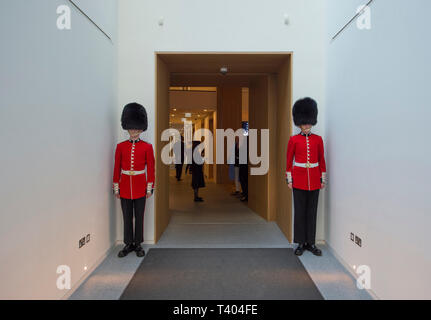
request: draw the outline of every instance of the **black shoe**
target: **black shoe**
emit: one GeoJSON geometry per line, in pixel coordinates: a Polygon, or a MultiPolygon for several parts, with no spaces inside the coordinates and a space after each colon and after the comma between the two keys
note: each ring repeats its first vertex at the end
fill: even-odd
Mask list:
{"type": "Polygon", "coordinates": [[[296,256],[301,256],[303,253],[305,249],[305,245],[303,244],[299,244],[294,253],[295,253],[296,256]]]}
{"type": "Polygon", "coordinates": [[[248,197],[245,196],[241,198],[240,201],[245,202],[249,201],[248,200],[248,197]]]}
{"type": "Polygon", "coordinates": [[[145,252],[141,246],[142,245],[137,245],[135,248],[135,250],[137,257],[143,257],[145,256],[145,252]]]}
{"type": "Polygon", "coordinates": [[[126,245],[118,254],[118,258],[119,257],[121,258],[126,256],[131,252],[135,250],[135,246],[132,244],[128,244],[130,245],[126,245]]]}
{"type": "Polygon", "coordinates": [[[199,197],[195,197],[194,200],[196,202],[203,202],[204,201],[203,198],[199,197]]]}
{"type": "Polygon", "coordinates": [[[313,243],[313,245],[307,244],[305,247],[305,249],[309,251],[315,255],[316,256],[321,256],[322,254],[321,250],[317,248],[313,243]]]}
{"type": "Polygon", "coordinates": [[[234,192],[231,193],[232,196],[236,196],[240,195],[240,192],[238,191],[234,192]]]}

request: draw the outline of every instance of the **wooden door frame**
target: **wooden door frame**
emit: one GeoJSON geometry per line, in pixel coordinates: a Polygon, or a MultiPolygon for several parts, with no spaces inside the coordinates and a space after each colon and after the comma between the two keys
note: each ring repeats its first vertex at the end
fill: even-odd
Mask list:
{"type": "MultiPolygon", "coordinates": [[[[291,115],[292,101],[292,75],[293,55],[292,51],[284,52],[181,52],[155,51],[155,123],[156,183],[155,201],[154,212],[154,242],[157,243],[170,221],[169,204],[169,167],[161,163],[160,154],[162,143],[160,137],[163,129],[168,127],[170,75],[169,66],[162,59],[162,55],[237,55],[255,56],[276,54],[286,56],[276,73],[271,72],[268,78],[268,129],[275,131],[275,137],[270,139],[270,155],[276,154],[277,161],[273,161],[267,176],[268,182],[267,194],[268,198],[267,211],[264,215],[267,221],[276,221],[280,228],[291,243],[293,236],[293,224],[292,195],[285,182],[284,174],[285,168],[285,148],[292,132],[292,119],[291,115]],[[166,119],[162,119],[167,112],[166,119]]],[[[256,73],[250,73],[248,77],[256,76],[256,73]]],[[[274,135],[270,133],[270,137],[274,135]]]]}

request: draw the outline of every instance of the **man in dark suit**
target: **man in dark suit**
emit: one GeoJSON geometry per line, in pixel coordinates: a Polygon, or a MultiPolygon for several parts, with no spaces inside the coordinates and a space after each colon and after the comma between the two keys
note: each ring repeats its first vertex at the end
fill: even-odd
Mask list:
{"type": "Polygon", "coordinates": [[[241,161],[241,158],[239,161],[239,178],[241,186],[242,192],[241,202],[247,202],[248,200],[248,172],[249,174],[248,153],[249,148],[248,141],[248,136],[242,136],[239,143],[238,153],[245,152],[247,155],[246,161],[241,161]]]}

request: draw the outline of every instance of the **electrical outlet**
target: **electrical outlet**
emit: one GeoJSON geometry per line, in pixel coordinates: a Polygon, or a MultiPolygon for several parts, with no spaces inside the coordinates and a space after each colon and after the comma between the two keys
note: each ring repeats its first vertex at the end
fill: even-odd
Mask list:
{"type": "Polygon", "coordinates": [[[362,247],[362,242],[361,238],[360,238],[357,236],[355,236],[355,243],[360,247],[362,247]]]}
{"type": "Polygon", "coordinates": [[[352,233],[350,233],[350,239],[353,243],[355,240],[355,235],[352,233]]]}
{"type": "Polygon", "coordinates": [[[86,239],[86,243],[90,242],[90,234],[87,234],[86,239]]]}
{"type": "Polygon", "coordinates": [[[84,236],[83,239],[82,237],[79,241],[79,248],[80,248],[85,245],[86,242],[84,241],[86,240],[84,236]]]}

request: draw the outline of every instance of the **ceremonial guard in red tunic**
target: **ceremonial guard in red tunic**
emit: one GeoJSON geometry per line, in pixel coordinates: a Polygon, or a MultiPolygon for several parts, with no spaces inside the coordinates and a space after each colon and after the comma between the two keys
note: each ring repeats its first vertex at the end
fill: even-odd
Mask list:
{"type": "Polygon", "coordinates": [[[153,193],[155,177],[155,164],[153,148],[151,144],[140,139],[140,134],[147,130],[147,115],[144,107],[136,103],[131,103],[124,107],[121,119],[122,128],[128,131],[130,139],[118,144],[115,153],[115,161],[113,179],[113,187],[116,197],[120,199],[123,213],[124,229],[124,239],[125,247],[119,252],[118,256],[123,257],[135,250],[137,257],[143,257],[145,253],[141,245],[143,241],[143,226],[146,198],[149,198],[153,193]],[[135,225],[133,228],[133,217],[135,217],[135,225]]]}
{"type": "Polygon", "coordinates": [[[303,254],[304,250],[310,250],[314,255],[321,256],[321,250],[316,247],[315,242],[317,210],[318,203],[319,191],[325,187],[326,179],[326,166],[324,154],[324,145],[321,136],[311,133],[311,127],[317,124],[317,115],[318,113],[317,104],[312,98],[304,98],[296,102],[293,108],[293,117],[295,125],[301,129],[300,133],[291,137],[288,143],[287,153],[286,177],[289,188],[293,189],[294,207],[294,242],[299,244],[294,253],[299,256],[303,254]]]}

